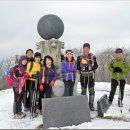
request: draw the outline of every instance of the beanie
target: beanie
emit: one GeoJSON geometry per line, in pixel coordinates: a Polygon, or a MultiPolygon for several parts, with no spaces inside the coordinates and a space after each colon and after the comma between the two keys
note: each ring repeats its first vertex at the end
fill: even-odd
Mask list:
{"type": "Polygon", "coordinates": [[[115,51],[115,53],[123,53],[123,50],[121,48],[117,48],[115,51]]]}
{"type": "Polygon", "coordinates": [[[41,57],[41,53],[37,52],[34,54],[34,58],[37,57],[41,57]]]}

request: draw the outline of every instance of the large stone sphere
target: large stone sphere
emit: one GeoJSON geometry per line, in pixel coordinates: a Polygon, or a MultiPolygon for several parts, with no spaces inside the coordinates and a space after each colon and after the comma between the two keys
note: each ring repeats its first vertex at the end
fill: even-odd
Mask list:
{"type": "Polygon", "coordinates": [[[38,23],[37,28],[39,34],[43,39],[48,40],[52,39],[53,38],[57,39],[61,37],[64,31],[64,25],[62,21],[58,16],[50,14],[51,15],[46,15],[41,18],[38,23]]]}

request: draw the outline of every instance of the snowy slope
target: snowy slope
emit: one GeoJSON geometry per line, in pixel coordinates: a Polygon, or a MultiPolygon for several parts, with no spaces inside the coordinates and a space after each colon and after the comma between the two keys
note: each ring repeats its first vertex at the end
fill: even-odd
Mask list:
{"type": "MultiPolygon", "coordinates": [[[[124,105],[122,114],[120,113],[120,109],[117,105],[118,93],[118,89],[115,96],[114,101],[112,105],[107,112],[104,117],[105,118],[101,118],[97,117],[97,112],[95,111],[90,113],[92,119],[90,123],[86,123],[80,124],[77,126],[70,126],[60,128],[62,129],[129,129],[130,127],[130,122],[127,121],[130,121],[130,114],[129,110],[130,106],[129,100],[130,102],[130,85],[126,85],[125,90],[125,95],[123,103],[124,105]]],[[[32,120],[30,120],[30,117],[28,112],[26,118],[17,120],[13,119],[12,104],[13,106],[13,90],[11,89],[8,90],[6,90],[0,91],[0,129],[34,129],[38,126],[42,124],[42,116],[40,115],[38,115],[38,117],[32,120]]],[[[95,84],[96,95],[95,96],[95,109],[97,106],[97,100],[102,97],[101,96],[105,94],[109,95],[110,87],[110,83],[106,83],[100,82],[95,84]]],[[[81,92],[80,85],[79,83],[78,85],[78,93],[80,93],[81,92]]]]}

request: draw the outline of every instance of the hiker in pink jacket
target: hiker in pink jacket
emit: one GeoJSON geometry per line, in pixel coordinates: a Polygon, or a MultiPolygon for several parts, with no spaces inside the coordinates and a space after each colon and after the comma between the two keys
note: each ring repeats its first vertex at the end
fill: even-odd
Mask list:
{"type": "Polygon", "coordinates": [[[26,80],[27,76],[28,77],[27,73],[25,73],[27,62],[27,57],[23,55],[24,56],[21,56],[19,60],[18,65],[14,66],[13,70],[14,82],[13,88],[14,94],[14,102],[13,107],[14,119],[20,119],[24,117],[25,117],[25,115],[22,111],[22,103],[24,90],[23,92],[24,88],[24,87],[26,80]]]}

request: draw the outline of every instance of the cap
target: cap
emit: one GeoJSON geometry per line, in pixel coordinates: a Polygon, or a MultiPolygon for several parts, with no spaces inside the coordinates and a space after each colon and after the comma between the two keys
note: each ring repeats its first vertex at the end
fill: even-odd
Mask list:
{"type": "Polygon", "coordinates": [[[115,51],[115,53],[123,53],[123,50],[121,48],[117,48],[115,51]]]}

